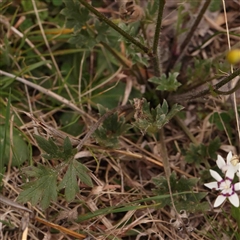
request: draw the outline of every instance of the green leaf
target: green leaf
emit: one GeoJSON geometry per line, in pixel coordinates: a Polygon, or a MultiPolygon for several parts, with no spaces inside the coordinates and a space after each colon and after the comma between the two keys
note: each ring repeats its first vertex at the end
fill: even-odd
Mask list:
{"type": "Polygon", "coordinates": [[[212,12],[220,11],[222,6],[222,1],[220,0],[212,0],[210,6],[209,5],[209,10],[212,12]]]}
{"type": "Polygon", "coordinates": [[[222,131],[224,130],[223,122],[225,124],[231,120],[230,116],[226,113],[220,113],[216,112],[212,114],[209,119],[210,123],[211,123],[215,124],[218,129],[222,131]]]}
{"type": "Polygon", "coordinates": [[[66,22],[66,27],[69,28],[74,28],[74,30],[81,30],[81,29],[86,23],[89,19],[89,11],[85,8],[81,8],[79,2],[74,0],[63,0],[66,6],[67,7],[63,9],[61,13],[64,15],[65,15],[67,21],[66,22]]]}
{"type": "Polygon", "coordinates": [[[169,75],[170,76],[166,77],[166,74],[162,74],[161,77],[155,77],[155,76],[147,80],[150,82],[152,82],[158,85],[156,89],[159,90],[163,91],[167,91],[171,92],[172,91],[176,91],[176,90],[180,85],[181,87],[181,82],[180,84],[177,80],[177,76],[180,74],[176,72],[174,73],[169,73],[169,75]]]}
{"type": "Polygon", "coordinates": [[[164,98],[162,106],[160,109],[162,109],[162,113],[166,115],[168,112],[168,104],[166,100],[164,98]]]}
{"type": "MultiPolygon", "coordinates": [[[[110,147],[113,148],[118,146],[119,138],[121,136],[128,130],[131,128],[131,124],[125,124],[125,121],[123,117],[119,118],[117,113],[115,113],[105,119],[101,126],[95,131],[94,136],[99,144],[100,144],[106,147],[110,147]]],[[[100,115],[104,115],[106,113],[107,109],[105,109],[100,105],[98,103],[98,107],[100,115]]]]}
{"type": "Polygon", "coordinates": [[[133,124],[137,127],[144,133],[146,132],[151,133],[155,133],[171,120],[171,118],[175,116],[178,112],[182,110],[184,108],[181,106],[176,104],[172,106],[172,107],[169,113],[168,111],[169,107],[168,108],[168,104],[166,100],[164,100],[162,106],[160,104],[154,109],[150,109],[149,103],[147,103],[146,99],[134,99],[134,105],[138,107],[136,109],[135,118],[136,122],[133,124]]]}
{"type": "Polygon", "coordinates": [[[52,0],[54,6],[57,6],[55,7],[62,5],[62,0],[52,0]]]}
{"type": "Polygon", "coordinates": [[[87,185],[92,187],[93,185],[91,178],[90,178],[88,173],[89,171],[89,169],[82,164],[80,163],[76,160],[71,160],[69,164],[68,163],[68,168],[66,173],[63,178],[58,187],[58,189],[62,189],[65,188],[65,196],[67,200],[68,201],[72,201],[76,195],[79,191],[78,180],[77,182],[77,177],[84,183],[87,185]]]}
{"type": "Polygon", "coordinates": [[[207,145],[202,144],[196,145],[192,143],[191,143],[187,152],[186,151],[185,160],[188,163],[193,163],[197,165],[195,166],[198,166],[209,158],[213,159],[217,159],[217,155],[216,153],[217,151],[220,147],[221,143],[219,138],[217,137],[213,140],[207,145]]]}
{"type": "Polygon", "coordinates": [[[76,170],[77,176],[79,177],[82,182],[91,187],[93,186],[92,180],[91,179],[88,173],[90,170],[82,164],[76,160],[75,161],[74,159],[73,164],[76,170]]]}
{"type": "Polygon", "coordinates": [[[75,0],[63,0],[66,6],[61,12],[65,16],[66,20],[66,27],[69,28],[73,28],[74,32],[73,36],[69,39],[69,43],[74,44],[75,44],[79,47],[88,47],[86,48],[91,49],[93,48],[95,44],[97,44],[95,33],[90,29],[88,29],[93,27],[88,25],[88,21],[90,18],[89,12],[87,8],[81,6],[79,2],[75,0]]]}
{"type": "Polygon", "coordinates": [[[185,161],[188,163],[193,163],[197,165],[198,166],[202,163],[207,156],[207,147],[202,144],[196,145],[192,143],[191,143],[185,157],[185,161]]]}
{"type": "MultiPolygon", "coordinates": [[[[182,177],[179,179],[176,178],[176,174],[172,173],[170,177],[170,184],[173,195],[174,203],[178,211],[185,209],[186,211],[193,212],[203,211],[209,208],[208,204],[207,203],[203,203],[199,202],[208,194],[206,193],[198,193],[194,192],[190,193],[186,193],[182,194],[184,192],[194,191],[193,190],[194,186],[198,183],[198,179],[195,178],[189,179],[182,177]],[[180,195],[174,195],[174,193],[180,193],[180,195]]],[[[159,196],[169,194],[169,190],[167,181],[165,177],[161,176],[158,176],[152,179],[152,180],[156,187],[156,188],[152,191],[159,196]]],[[[171,200],[170,196],[168,198],[162,199],[161,200],[161,206],[167,206],[165,205],[171,206],[171,200]]]]}
{"type": "Polygon", "coordinates": [[[236,208],[237,207],[232,206],[231,212],[231,216],[236,220],[239,230],[240,228],[240,207],[236,208]]]}
{"type": "Polygon", "coordinates": [[[58,188],[59,189],[65,188],[65,196],[67,201],[72,201],[76,195],[79,191],[78,183],[77,180],[76,176],[77,174],[73,162],[69,164],[67,171],[59,185],[58,188]]]}
{"type": "Polygon", "coordinates": [[[64,160],[65,158],[66,160],[69,159],[72,155],[73,157],[73,149],[72,144],[69,138],[67,136],[64,140],[63,153],[64,160]]]}
{"type": "Polygon", "coordinates": [[[85,30],[84,30],[79,33],[74,33],[74,35],[72,35],[72,36],[68,41],[69,43],[74,44],[78,47],[81,48],[86,47],[88,49],[92,49],[97,43],[96,39],[90,37],[87,31],[85,30]]]}
{"type": "Polygon", "coordinates": [[[51,160],[56,159],[61,159],[65,161],[69,160],[72,157],[76,154],[76,149],[74,149],[73,150],[72,145],[68,137],[67,136],[64,140],[64,146],[62,147],[58,147],[50,137],[48,140],[47,140],[40,136],[36,135],[35,136],[35,137],[40,148],[46,152],[47,153],[42,155],[42,156],[47,159],[51,160]]]}
{"type": "Polygon", "coordinates": [[[47,140],[44,138],[38,135],[34,135],[37,142],[40,148],[47,153],[50,154],[54,155],[58,150],[58,148],[56,144],[55,144],[51,138],[48,139],[50,140],[47,140]]]}
{"type": "Polygon", "coordinates": [[[184,107],[180,105],[176,104],[174,104],[171,109],[167,116],[168,117],[168,121],[172,118],[180,111],[184,109],[184,107]]]}
{"type": "Polygon", "coordinates": [[[47,61],[43,60],[45,61],[40,61],[33,64],[29,65],[23,69],[22,68],[21,74],[22,74],[33,71],[34,70],[44,65],[51,63],[51,61],[47,61]]]}
{"type": "Polygon", "coordinates": [[[24,185],[23,188],[24,189],[20,194],[17,201],[21,202],[26,203],[24,202],[30,201],[33,205],[37,205],[38,201],[39,202],[41,207],[45,209],[50,205],[50,201],[56,201],[57,197],[57,177],[58,175],[56,171],[48,168],[40,164],[39,163],[37,167],[29,167],[25,170],[31,177],[35,177],[35,179],[33,179],[29,182],[24,185]]]}
{"type": "Polygon", "coordinates": [[[4,141],[0,141],[0,149],[4,149],[4,151],[2,151],[2,157],[3,165],[7,165],[9,161],[9,156],[10,152],[10,148],[13,154],[12,159],[12,166],[16,166],[18,167],[24,163],[25,161],[30,159],[30,153],[29,148],[23,137],[22,133],[17,129],[13,128],[13,132],[12,139],[13,143],[11,146],[10,139],[10,133],[9,129],[6,129],[6,127],[2,125],[0,125],[0,139],[5,139],[5,143],[4,141]]]}
{"type": "Polygon", "coordinates": [[[219,149],[221,145],[221,142],[219,137],[216,137],[214,140],[210,141],[208,148],[208,153],[209,157],[213,159],[217,159],[217,152],[219,149]]]}
{"type": "Polygon", "coordinates": [[[155,16],[157,9],[158,11],[159,6],[159,2],[155,1],[148,1],[147,10],[146,8],[147,12],[146,10],[147,17],[151,19],[152,22],[154,20],[154,16],[155,16]]]}

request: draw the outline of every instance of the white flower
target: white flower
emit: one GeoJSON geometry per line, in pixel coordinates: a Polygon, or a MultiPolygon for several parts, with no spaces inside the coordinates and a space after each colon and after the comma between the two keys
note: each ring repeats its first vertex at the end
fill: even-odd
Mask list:
{"type": "Polygon", "coordinates": [[[232,171],[227,171],[225,179],[222,179],[222,178],[217,172],[210,169],[210,173],[212,177],[217,181],[205,184],[204,185],[210,189],[221,190],[221,192],[215,201],[214,206],[214,207],[218,207],[219,206],[223,203],[226,198],[228,198],[232,205],[236,206],[234,207],[239,207],[239,198],[236,192],[236,191],[240,190],[240,182],[234,184],[232,183],[234,175],[234,172],[232,171]]]}
{"type": "Polygon", "coordinates": [[[240,180],[240,163],[239,165],[239,169],[236,174],[240,180]]]}
{"type": "Polygon", "coordinates": [[[231,151],[230,151],[227,156],[227,161],[225,162],[223,158],[219,155],[217,157],[217,162],[216,160],[217,166],[223,171],[221,172],[226,173],[228,171],[230,171],[234,173],[234,174],[238,171],[240,171],[240,168],[239,157],[235,155],[233,156],[231,151]]]}

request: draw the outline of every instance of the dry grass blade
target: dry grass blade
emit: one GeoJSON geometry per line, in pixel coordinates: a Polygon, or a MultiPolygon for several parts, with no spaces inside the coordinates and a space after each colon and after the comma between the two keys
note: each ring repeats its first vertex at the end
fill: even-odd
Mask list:
{"type": "Polygon", "coordinates": [[[16,0],[9,2],[0,0],[0,52],[0,180],[1,185],[0,204],[0,239],[8,240],[15,239],[41,240],[45,239],[118,240],[170,239],[175,240],[194,239],[198,240],[239,239],[239,209],[231,206],[232,199],[222,192],[231,189],[234,197],[238,196],[238,177],[227,179],[226,188],[221,192],[207,190],[214,169],[224,180],[229,159],[232,165],[238,166],[239,160],[238,153],[240,148],[239,105],[240,98],[235,92],[240,85],[240,65],[236,60],[233,66],[224,59],[231,48],[239,51],[239,28],[240,22],[238,1],[216,1],[114,0],[91,1],[87,0],[44,0],[32,1],[16,0]],[[215,208],[217,196],[226,197],[220,208],[215,208]],[[225,165],[219,168],[221,158],[225,165]]]}

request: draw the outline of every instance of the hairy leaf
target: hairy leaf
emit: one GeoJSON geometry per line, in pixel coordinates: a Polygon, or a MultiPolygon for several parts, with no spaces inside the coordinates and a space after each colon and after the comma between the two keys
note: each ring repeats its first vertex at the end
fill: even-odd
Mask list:
{"type": "Polygon", "coordinates": [[[65,196],[67,200],[68,201],[72,201],[76,195],[79,191],[78,180],[77,182],[77,177],[84,183],[89,186],[93,186],[92,181],[88,174],[89,170],[84,165],[80,163],[76,160],[72,160],[68,166],[68,167],[67,171],[59,185],[58,188],[59,189],[65,188],[65,196]]]}
{"type": "Polygon", "coordinates": [[[61,159],[65,161],[74,156],[76,152],[76,150],[72,148],[72,145],[68,137],[65,138],[63,147],[58,147],[50,137],[48,140],[40,136],[36,135],[35,136],[35,137],[40,148],[46,152],[46,154],[43,154],[43,157],[50,160],[57,159],[61,159]]]}
{"type": "Polygon", "coordinates": [[[158,85],[156,89],[159,90],[163,91],[167,91],[171,92],[172,91],[176,91],[176,89],[182,84],[177,81],[177,76],[180,74],[176,72],[174,73],[169,73],[169,75],[167,78],[165,74],[162,74],[161,77],[153,77],[147,80],[150,82],[152,82],[158,85]]]}
{"type": "Polygon", "coordinates": [[[151,133],[155,133],[171,120],[171,118],[175,116],[178,112],[182,110],[184,108],[180,105],[176,105],[178,104],[173,105],[169,113],[169,109],[168,104],[166,100],[164,100],[162,106],[160,104],[154,109],[150,109],[149,103],[144,99],[140,100],[138,99],[134,99],[134,103],[136,111],[135,116],[134,114],[136,122],[133,124],[137,127],[144,133],[147,132],[151,133]]]}
{"type": "MultiPolygon", "coordinates": [[[[183,209],[190,212],[204,211],[204,210],[208,209],[208,204],[199,202],[206,196],[207,193],[203,193],[191,192],[193,193],[188,193],[184,194],[176,195],[173,196],[175,206],[178,211],[182,210],[183,209]]],[[[172,173],[170,177],[170,182],[172,193],[180,193],[189,191],[193,191],[193,187],[197,184],[198,180],[198,179],[195,178],[191,179],[187,179],[183,177],[179,179],[176,178],[176,174],[172,173]]],[[[161,176],[158,176],[152,179],[152,180],[156,187],[153,191],[158,195],[164,195],[169,194],[169,190],[167,181],[165,177],[161,176]]],[[[165,205],[171,206],[171,198],[169,197],[170,198],[161,199],[161,206],[167,206],[165,205]]]]}
{"type": "MultiPolygon", "coordinates": [[[[103,124],[95,131],[94,136],[98,142],[99,143],[104,146],[113,148],[118,146],[118,141],[119,137],[123,135],[130,127],[131,129],[131,125],[127,124],[125,124],[125,121],[123,117],[119,118],[117,113],[115,113],[110,116],[104,120],[103,124]]],[[[98,103],[98,107],[100,115],[104,115],[106,113],[107,109],[105,109],[100,105],[98,103]]]]}
{"type": "Polygon", "coordinates": [[[33,205],[37,205],[38,201],[39,202],[41,207],[45,210],[49,205],[51,200],[52,201],[56,201],[57,197],[57,173],[54,169],[50,169],[40,164],[39,163],[37,167],[28,167],[26,170],[31,177],[36,177],[24,185],[23,189],[24,189],[20,194],[18,198],[19,202],[25,202],[30,201],[33,205]]]}

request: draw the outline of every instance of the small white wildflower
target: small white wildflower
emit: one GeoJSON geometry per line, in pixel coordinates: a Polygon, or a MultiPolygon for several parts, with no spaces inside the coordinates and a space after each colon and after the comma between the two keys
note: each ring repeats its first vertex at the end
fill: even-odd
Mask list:
{"type": "Polygon", "coordinates": [[[231,151],[230,151],[227,156],[226,163],[224,160],[219,154],[217,157],[217,162],[216,160],[217,166],[223,171],[221,172],[226,173],[228,171],[230,171],[234,173],[235,174],[238,170],[239,172],[240,168],[239,157],[235,155],[233,156],[231,151]]]}
{"type": "Polygon", "coordinates": [[[218,207],[219,206],[223,203],[226,198],[228,198],[232,205],[236,206],[234,207],[239,207],[239,198],[236,192],[240,190],[240,182],[234,184],[232,183],[234,175],[234,172],[232,171],[227,171],[225,179],[222,178],[217,172],[210,169],[210,173],[212,177],[217,181],[205,184],[204,185],[210,189],[221,190],[221,192],[215,201],[214,206],[214,207],[218,207]]]}

